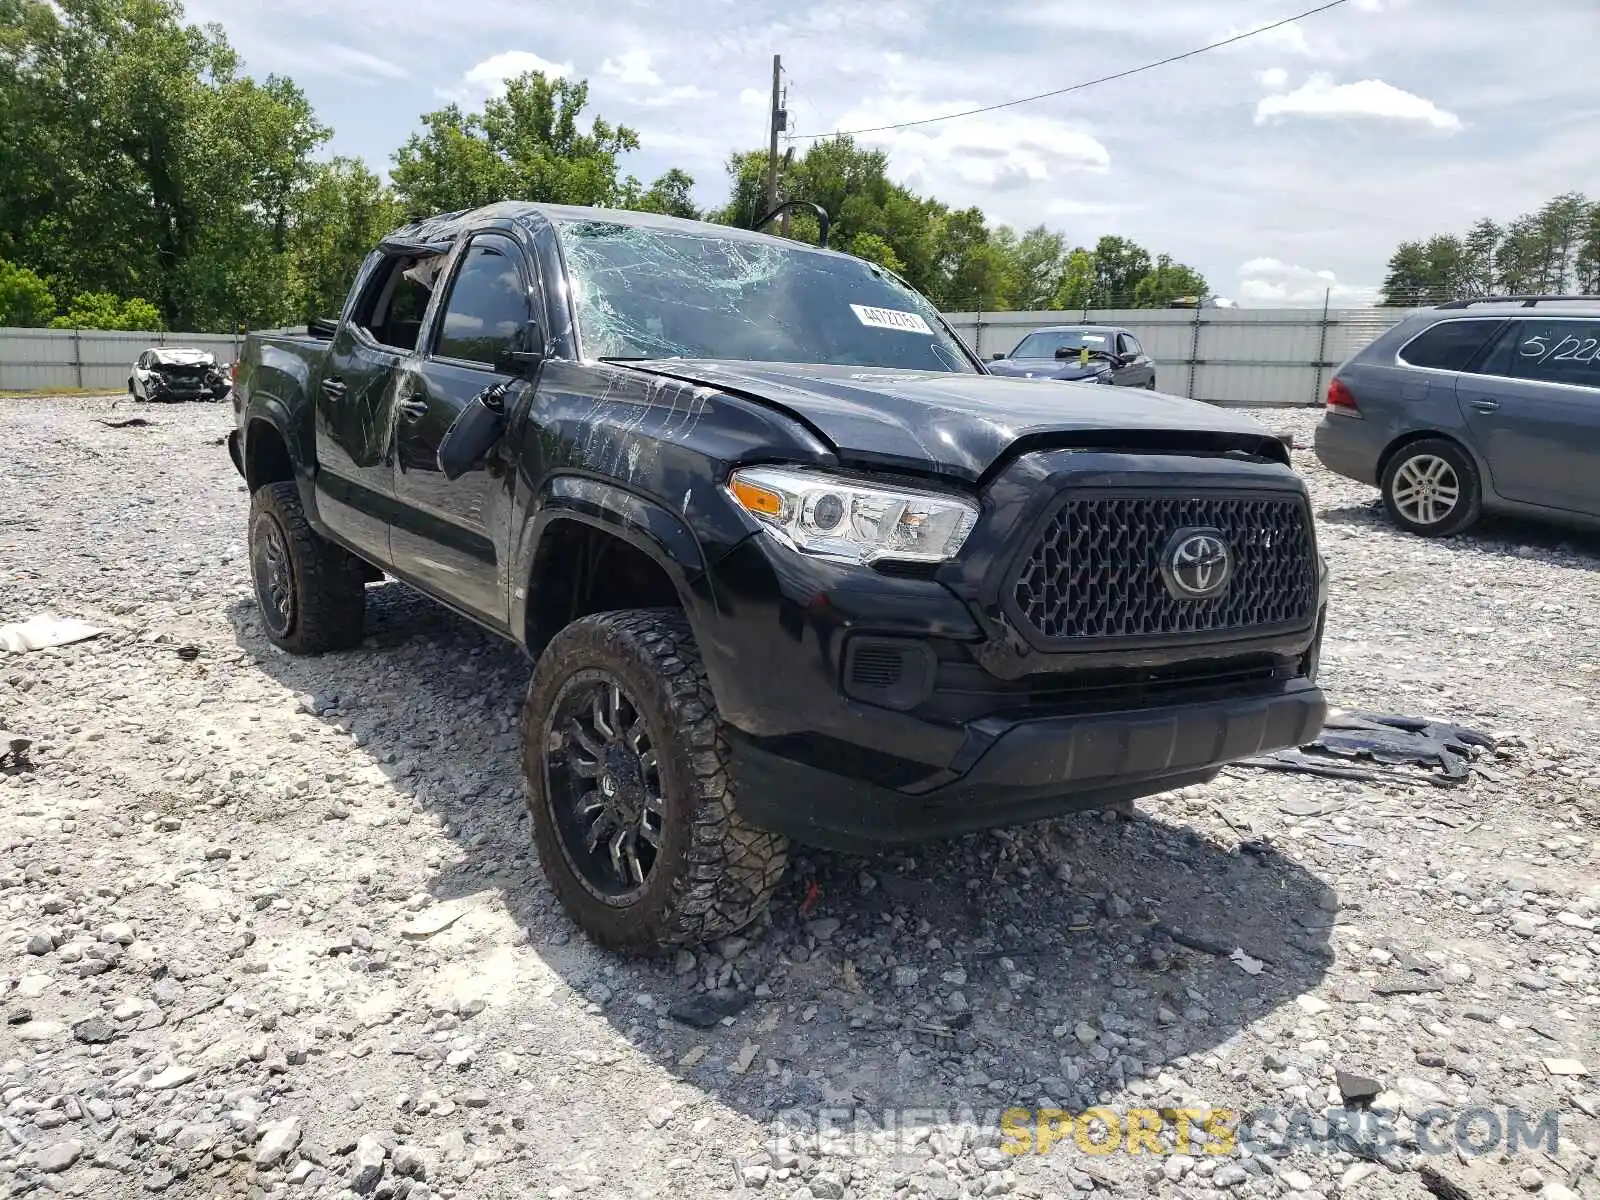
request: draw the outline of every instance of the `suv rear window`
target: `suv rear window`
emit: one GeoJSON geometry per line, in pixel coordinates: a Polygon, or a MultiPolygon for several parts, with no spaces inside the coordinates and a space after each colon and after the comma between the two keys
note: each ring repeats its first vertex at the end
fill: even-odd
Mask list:
{"type": "Polygon", "coordinates": [[[1400,361],[1412,366],[1455,371],[1462,371],[1503,322],[1497,319],[1454,320],[1439,322],[1403,346],[1398,355],[1400,361]]]}

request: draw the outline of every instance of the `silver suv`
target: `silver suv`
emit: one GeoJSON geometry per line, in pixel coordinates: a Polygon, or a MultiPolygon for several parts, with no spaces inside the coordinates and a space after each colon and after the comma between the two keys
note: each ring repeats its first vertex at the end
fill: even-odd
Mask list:
{"type": "Polygon", "coordinates": [[[1516,296],[1456,301],[1410,316],[1341,365],[1328,386],[1326,412],[1315,433],[1315,453],[1335,473],[1379,487],[1389,516],[1404,529],[1425,536],[1447,536],[1468,528],[1485,511],[1540,517],[1577,525],[1600,526],[1600,297],[1516,296]]]}

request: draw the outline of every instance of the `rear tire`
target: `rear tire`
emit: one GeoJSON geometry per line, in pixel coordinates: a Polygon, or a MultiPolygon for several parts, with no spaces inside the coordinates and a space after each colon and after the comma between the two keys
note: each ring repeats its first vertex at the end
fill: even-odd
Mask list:
{"type": "Polygon", "coordinates": [[[295,655],[312,655],[355,647],[362,641],[366,593],[359,559],[315,533],[303,511],[297,487],[292,481],[264,484],[252,495],[249,534],[251,572],[264,632],[274,644],[295,655]]]}
{"type": "Polygon", "coordinates": [[[1426,537],[1449,537],[1474,525],[1481,514],[1481,486],[1477,469],[1470,455],[1455,442],[1442,438],[1429,438],[1405,445],[1386,463],[1380,483],[1384,506],[1392,521],[1407,532],[1426,537]]]}
{"type": "Polygon", "coordinates": [[[534,839],[543,871],[568,915],[594,942],[619,951],[647,954],[707,942],[758,921],[786,867],[787,840],[747,824],[735,810],[729,748],[697,647],[682,612],[667,608],[606,612],[580,619],[560,631],[543,651],[531,680],[522,720],[523,766],[534,839]]]}

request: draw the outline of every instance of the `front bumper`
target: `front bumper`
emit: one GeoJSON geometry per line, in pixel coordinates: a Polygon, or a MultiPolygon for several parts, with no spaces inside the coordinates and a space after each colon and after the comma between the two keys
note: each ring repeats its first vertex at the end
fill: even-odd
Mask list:
{"type": "MultiPolygon", "coordinates": [[[[1224,763],[1308,742],[1322,726],[1326,712],[1325,696],[1307,679],[1275,693],[1146,710],[1023,721],[968,730],[987,744],[967,770],[921,791],[910,791],[843,775],[794,759],[747,738],[734,736],[732,746],[740,810],[752,823],[812,844],[847,850],[935,838],[1060,815],[1209,780],[1224,763]]],[[[870,720],[858,732],[870,743],[870,720]]]]}
{"type": "MultiPolygon", "coordinates": [[[[960,561],[911,576],[834,563],[793,552],[762,533],[750,536],[708,567],[700,609],[693,614],[697,640],[729,736],[739,809],[752,823],[814,843],[847,850],[948,835],[1104,805],[1205,780],[1227,762],[1309,741],[1323,721],[1327,704],[1314,682],[1327,589],[1321,575],[1309,624],[1275,631],[1137,639],[1060,653],[1029,643],[1009,617],[994,579],[1007,577],[1006,558],[1050,506],[1056,483],[1020,466],[987,489],[984,517],[960,561]],[[872,690],[861,648],[883,655],[903,649],[901,685],[872,690]]],[[[1085,455],[1063,457],[1064,469],[1115,483],[1123,474],[1172,482],[1171,458],[1085,455]]],[[[1189,486],[1235,488],[1254,470],[1217,460],[1189,460],[1189,486]]],[[[1300,486],[1284,467],[1266,486],[1300,486]]]]}

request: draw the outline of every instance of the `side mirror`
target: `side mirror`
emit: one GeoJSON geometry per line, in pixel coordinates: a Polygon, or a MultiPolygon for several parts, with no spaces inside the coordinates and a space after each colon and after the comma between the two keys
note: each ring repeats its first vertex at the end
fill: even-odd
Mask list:
{"type": "Polygon", "coordinates": [[[1005,352],[994,352],[991,357],[991,361],[997,361],[1004,360],[1006,356],[1005,352]]]}
{"type": "Polygon", "coordinates": [[[502,402],[504,384],[493,386],[478,394],[461,410],[441,440],[436,457],[438,467],[447,480],[454,481],[471,470],[484,459],[499,441],[505,431],[505,418],[502,402]]]}

